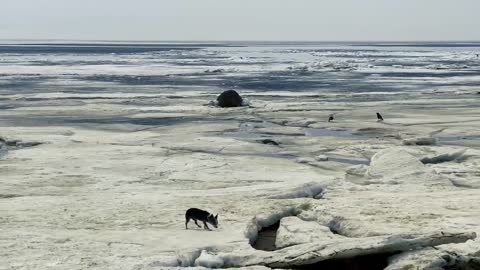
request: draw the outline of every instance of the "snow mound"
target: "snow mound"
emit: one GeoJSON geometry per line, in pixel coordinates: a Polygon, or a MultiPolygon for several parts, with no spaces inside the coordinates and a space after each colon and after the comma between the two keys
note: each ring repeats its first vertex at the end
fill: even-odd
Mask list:
{"type": "Polygon", "coordinates": [[[430,137],[420,137],[416,138],[404,139],[403,142],[404,145],[436,145],[437,143],[437,142],[436,138],[430,137]]]}
{"type": "Polygon", "coordinates": [[[275,245],[278,248],[283,248],[295,245],[307,243],[319,242],[323,242],[328,241],[335,238],[341,238],[341,236],[333,234],[328,227],[319,224],[315,222],[309,221],[304,221],[297,217],[286,217],[281,219],[279,228],[277,232],[276,240],[275,245]]]}
{"type": "Polygon", "coordinates": [[[391,175],[405,174],[413,172],[425,171],[425,166],[415,157],[409,153],[402,149],[398,148],[391,148],[382,150],[377,153],[372,157],[370,165],[366,172],[366,176],[372,178],[380,178],[391,175]]]}
{"type": "MultiPolygon", "coordinates": [[[[177,260],[177,266],[188,267],[195,265],[195,262],[197,258],[201,255],[201,250],[197,249],[196,250],[188,252],[182,253],[180,254],[176,260],[177,260]]],[[[166,263],[171,264],[173,265],[175,261],[171,259],[169,260],[164,260],[163,263],[166,264],[166,263]]]]}
{"type": "Polygon", "coordinates": [[[348,220],[343,217],[339,216],[334,216],[328,223],[327,225],[330,231],[336,235],[346,237],[353,238],[363,236],[376,236],[373,234],[368,230],[368,226],[366,226],[360,221],[352,221],[348,220]]]}
{"type": "Polygon", "coordinates": [[[218,101],[216,100],[211,100],[210,102],[209,100],[208,106],[216,107],[220,107],[218,105],[218,101]]]}
{"type": "Polygon", "coordinates": [[[212,254],[205,250],[203,250],[200,255],[195,261],[195,266],[201,266],[209,268],[219,268],[223,266],[224,265],[224,261],[218,256],[215,255],[217,254],[212,254]]]}
{"type": "Polygon", "coordinates": [[[364,177],[359,179],[355,179],[354,182],[358,184],[389,184],[393,185],[404,184],[438,185],[451,185],[450,181],[444,177],[436,173],[433,169],[426,166],[421,162],[416,157],[399,147],[394,147],[379,151],[372,157],[370,165],[366,171],[364,177]]]}
{"type": "Polygon", "coordinates": [[[318,155],[320,156],[316,156],[315,159],[317,161],[327,161],[329,160],[328,156],[324,155],[318,155]]]}
{"type": "Polygon", "coordinates": [[[250,100],[246,98],[243,98],[242,102],[242,106],[249,107],[251,104],[250,100]]]}
{"type": "Polygon", "coordinates": [[[321,197],[322,193],[324,190],[325,184],[322,183],[310,182],[300,186],[279,194],[270,196],[269,198],[272,199],[284,199],[307,198],[315,198],[317,199],[321,197]]]}

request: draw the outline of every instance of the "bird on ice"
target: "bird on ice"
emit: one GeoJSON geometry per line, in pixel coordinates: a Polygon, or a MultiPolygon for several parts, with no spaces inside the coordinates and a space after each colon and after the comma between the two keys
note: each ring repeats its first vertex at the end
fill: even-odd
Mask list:
{"type": "Polygon", "coordinates": [[[384,120],[381,114],[377,112],[376,114],[377,116],[377,121],[384,121],[384,120]]]}
{"type": "Polygon", "coordinates": [[[330,114],[328,120],[328,122],[330,122],[334,121],[334,114],[330,114]]]}

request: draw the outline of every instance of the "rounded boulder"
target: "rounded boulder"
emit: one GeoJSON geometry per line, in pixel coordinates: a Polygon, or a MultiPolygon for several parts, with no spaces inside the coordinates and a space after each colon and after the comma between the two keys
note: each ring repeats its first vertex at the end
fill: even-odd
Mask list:
{"type": "Polygon", "coordinates": [[[241,96],[234,90],[228,90],[226,91],[225,91],[217,97],[218,105],[221,107],[238,107],[242,106],[243,102],[243,100],[241,96]]]}

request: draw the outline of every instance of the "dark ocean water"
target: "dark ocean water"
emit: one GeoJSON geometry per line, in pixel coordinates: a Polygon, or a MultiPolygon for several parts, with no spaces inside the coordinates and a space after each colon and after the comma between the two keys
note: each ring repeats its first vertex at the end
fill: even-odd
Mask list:
{"type": "Polygon", "coordinates": [[[368,92],[410,91],[435,88],[477,87],[480,83],[480,42],[392,43],[381,42],[369,43],[339,43],[291,42],[269,43],[253,42],[231,43],[186,43],[54,43],[37,42],[33,43],[6,43],[0,46],[0,94],[23,92],[33,93],[44,92],[103,92],[121,91],[133,92],[168,88],[179,91],[196,89],[209,90],[234,89],[254,91],[307,91],[312,92],[333,91],[359,93],[368,92]]]}

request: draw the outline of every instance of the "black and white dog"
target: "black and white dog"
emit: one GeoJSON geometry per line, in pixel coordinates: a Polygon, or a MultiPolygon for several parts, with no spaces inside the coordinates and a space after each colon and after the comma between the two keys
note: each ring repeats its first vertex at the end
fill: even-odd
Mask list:
{"type": "Polygon", "coordinates": [[[192,218],[198,227],[202,227],[197,223],[197,220],[203,222],[204,226],[205,229],[210,230],[212,230],[207,226],[207,222],[214,226],[216,228],[218,228],[218,214],[215,216],[206,211],[199,209],[195,208],[191,208],[187,210],[185,216],[186,220],[185,225],[187,230],[188,228],[188,223],[192,218]]]}

